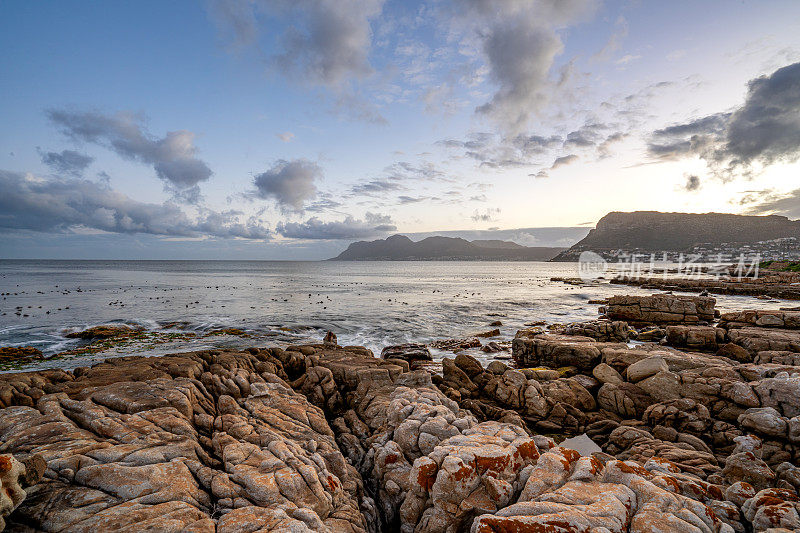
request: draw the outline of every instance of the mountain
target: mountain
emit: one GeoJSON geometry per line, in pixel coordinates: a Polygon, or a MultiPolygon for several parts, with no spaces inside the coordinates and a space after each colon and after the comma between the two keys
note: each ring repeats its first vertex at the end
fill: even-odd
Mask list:
{"type": "Polygon", "coordinates": [[[553,261],[575,261],[582,251],[588,250],[599,252],[618,250],[637,250],[643,252],[684,252],[699,244],[745,244],[791,237],[800,237],[800,223],[779,215],[751,216],[716,213],[695,214],[689,213],[666,213],[651,211],[611,212],[599,220],[595,228],[582,240],[556,257],[553,261]]]}
{"type": "Polygon", "coordinates": [[[549,261],[565,248],[543,247],[526,247],[512,242],[496,240],[482,240],[470,241],[460,238],[434,236],[415,242],[403,235],[394,235],[382,240],[353,242],[344,252],[331,260],[348,261],[402,260],[416,261],[425,260],[502,261],[549,261]]]}

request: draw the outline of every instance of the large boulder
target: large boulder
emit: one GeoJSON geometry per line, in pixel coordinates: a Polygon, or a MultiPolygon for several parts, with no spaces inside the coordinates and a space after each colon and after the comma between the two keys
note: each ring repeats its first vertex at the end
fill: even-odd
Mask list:
{"type": "Polygon", "coordinates": [[[678,296],[657,294],[646,296],[613,296],[608,299],[606,310],[606,315],[609,319],[626,321],[633,324],[698,324],[702,322],[710,322],[714,320],[714,312],[716,301],[713,297],[695,296],[678,296]]]}
{"type": "Polygon", "coordinates": [[[702,351],[716,351],[721,344],[725,342],[725,330],[721,328],[717,328],[709,326],[697,326],[671,325],[666,327],[666,344],[670,346],[702,351]]]}
{"type": "Polygon", "coordinates": [[[512,356],[519,366],[526,367],[533,367],[544,366],[552,368],[573,367],[588,373],[601,361],[601,352],[592,339],[581,337],[576,337],[557,335],[540,335],[532,337],[519,336],[512,341],[512,356]]]}

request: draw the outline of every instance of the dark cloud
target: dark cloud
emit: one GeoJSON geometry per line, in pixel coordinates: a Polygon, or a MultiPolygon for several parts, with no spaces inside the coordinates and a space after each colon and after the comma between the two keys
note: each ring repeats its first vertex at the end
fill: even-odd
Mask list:
{"type": "Polygon", "coordinates": [[[319,193],[319,199],[305,206],[304,211],[317,212],[332,210],[342,207],[342,203],[334,199],[330,193],[319,193]]]}
{"type": "Polygon", "coordinates": [[[403,195],[397,197],[399,202],[401,205],[417,203],[430,199],[427,197],[414,197],[403,195]]]}
{"type": "Polygon", "coordinates": [[[316,217],[310,218],[304,222],[281,222],[277,225],[276,231],[283,236],[288,238],[322,240],[363,239],[381,236],[388,232],[396,231],[396,227],[389,216],[367,212],[363,221],[349,216],[340,221],[325,222],[316,217]]]}
{"type": "Polygon", "coordinates": [[[605,136],[603,132],[607,129],[607,125],[596,123],[586,124],[578,129],[568,133],[564,142],[564,147],[572,147],[583,148],[592,147],[598,144],[605,136]]]}
{"type": "Polygon", "coordinates": [[[351,188],[350,193],[352,195],[361,195],[370,196],[395,191],[403,190],[406,188],[395,178],[380,178],[356,185],[351,188]]]}
{"type": "Polygon", "coordinates": [[[701,187],[701,182],[699,176],[695,175],[688,175],[685,184],[682,188],[688,192],[693,192],[699,190],[701,187]]]}
{"type": "Polygon", "coordinates": [[[196,157],[196,149],[194,145],[194,133],[185,130],[171,131],[161,138],[152,137],[144,128],[141,118],[129,113],[121,113],[111,116],[95,112],[73,112],[53,109],[46,112],[48,117],[65,135],[76,140],[105,146],[124,158],[153,166],[158,177],[162,180],[169,191],[176,193],[178,197],[195,201],[199,198],[198,184],[210,178],[212,172],[206,164],[196,157]]]}
{"type": "Polygon", "coordinates": [[[499,86],[491,100],[477,109],[479,113],[489,116],[508,133],[519,133],[526,128],[531,118],[548,100],[558,82],[551,79],[551,70],[556,56],[563,51],[563,44],[557,30],[585,16],[594,9],[596,2],[588,0],[468,0],[456,3],[458,9],[464,12],[471,32],[481,36],[481,46],[492,80],[499,86]]]}
{"type": "Polygon", "coordinates": [[[742,198],[741,204],[757,201],[760,202],[748,208],[745,213],[758,215],[773,214],[783,215],[793,219],[800,219],[800,189],[796,189],[785,195],[775,195],[773,191],[769,190],[761,191],[754,191],[742,198]]]}
{"type": "Polygon", "coordinates": [[[568,155],[562,156],[555,159],[550,168],[550,171],[561,167],[566,166],[578,160],[580,157],[574,154],[570,154],[568,155]]]}
{"type": "Polygon", "coordinates": [[[433,164],[428,162],[413,163],[405,162],[398,162],[384,168],[384,176],[353,185],[349,191],[349,196],[377,196],[392,192],[406,191],[410,188],[409,182],[436,182],[449,183],[455,181],[433,164]]]}
{"type": "Polygon", "coordinates": [[[79,228],[85,228],[114,233],[133,234],[137,233],[177,237],[237,237],[249,239],[268,239],[271,233],[257,219],[251,218],[240,222],[241,213],[230,211],[222,213],[203,209],[196,220],[190,219],[182,209],[171,203],[159,204],[139,202],[96,182],[83,179],[70,179],[58,178],[42,179],[32,175],[6,171],[0,171],[0,229],[5,230],[27,230],[43,232],[64,232],[79,228]]]}
{"type": "Polygon", "coordinates": [[[61,174],[66,174],[78,177],[82,176],[83,173],[94,160],[92,157],[72,150],[64,150],[60,152],[46,152],[39,150],[42,162],[48,166],[55,172],[61,174]]]}
{"type": "Polygon", "coordinates": [[[767,166],[779,161],[794,162],[800,158],[800,62],[779,69],[768,76],[762,76],[749,81],[745,102],[732,112],[719,113],[654,131],[648,148],[651,155],[661,159],[673,159],[690,156],[698,156],[706,161],[714,173],[725,179],[738,171],[749,174],[753,163],[767,166]]]}
{"type": "Polygon", "coordinates": [[[316,163],[303,159],[291,160],[293,161],[280,160],[270,169],[255,176],[253,181],[255,188],[253,195],[260,198],[274,200],[282,210],[302,211],[306,201],[313,199],[317,196],[316,180],[322,178],[322,170],[316,163]]]}
{"type": "Polygon", "coordinates": [[[280,21],[274,26],[283,29],[283,33],[275,36],[281,51],[269,57],[269,61],[275,69],[282,73],[291,75],[302,81],[315,84],[334,86],[353,78],[359,79],[373,73],[368,57],[371,46],[372,32],[369,20],[380,14],[384,0],[215,0],[211,2],[211,16],[236,45],[256,45],[259,38],[259,17],[268,17],[280,21]]]}

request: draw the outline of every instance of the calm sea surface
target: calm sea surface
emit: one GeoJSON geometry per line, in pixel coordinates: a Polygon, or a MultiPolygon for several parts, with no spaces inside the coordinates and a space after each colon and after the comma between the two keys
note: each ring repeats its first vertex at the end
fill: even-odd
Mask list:
{"type": "MultiPolygon", "coordinates": [[[[502,320],[500,341],[509,339],[526,323],[542,320],[562,323],[596,318],[598,306],[587,302],[615,294],[649,293],[636,288],[606,284],[579,287],[548,281],[553,276],[577,277],[576,263],[501,262],[281,262],[259,261],[44,261],[0,260],[0,315],[0,346],[34,345],[48,355],[78,347],[86,342],[67,338],[64,334],[98,324],[121,323],[141,326],[152,332],[198,333],[195,339],[182,339],[148,348],[155,354],[216,346],[241,346],[320,341],[326,329],[337,333],[340,345],[362,344],[379,353],[384,345],[461,337],[487,330],[491,321],[502,320]],[[253,337],[244,339],[229,336],[211,337],[202,334],[226,326],[245,330],[253,337]]],[[[717,306],[723,310],[777,306],[750,298],[719,296],[717,306]]],[[[50,361],[37,365],[73,367],[88,363],[86,358],[50,361]]],[[[133,346],[121,354],[138,350],[133,346]]]]}

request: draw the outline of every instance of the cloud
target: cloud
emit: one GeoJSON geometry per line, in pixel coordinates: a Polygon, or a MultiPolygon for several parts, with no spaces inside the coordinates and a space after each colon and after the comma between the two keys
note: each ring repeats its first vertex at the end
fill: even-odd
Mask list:
{"type": "Polygon", "coordinates": [[[213,0],[211,4],[211,15],[222,31],[238,46],[251,46],[257,44],[259,39],[259,15],[269,16],[276,24],[270,27],[282,28],[283,32],[275,36],[280,52],[268,54],[270,65],[283,74],[287,74],[307,83],[330,86],[337,86],[350,79],[361,79],[374,72],[368,58],[372,39],[370,20],[381,13],[384,0],[213,0]]]}
{"type": "Polygon", "coordinates": [[[55,172],[61,174],[68,174],[79,178],[83,173],[94,160],[94,158],[72,150],[64,150],[60,152],[46,152],[39,150],[40,156],[43,163],[47,165],[55,172]]]}
{"type": "Polygon", "coordinates": [[[379,178],[352,186],[350,190],[350,195],[360,195],[371,196],[388,192],[403,190],[407,188],[401,184],[397,178],[379,178]]]}
{"type": "Polygon", "coordinates": [[[751,195],[743,197],[742,204],[754,201],[758,198],[762,199],[759,203],[748,208],[745,212],[749,214],[761,215],[768,214],[777,214],[786,216],[793,219],[800,219],[800,189],[796,189],[786,194],[776,196],[771,190],[759,191],[753,191],[751,195]]]}
{"type": "Polygon", "coordinates": [[[408,190],[408,182],[438,182],[449,183],[455,181],[433,164],[428,162],[412,163],[401,161],[383,168],[384,176],[360,183],[351,187],[349,195],[354,196],[376,196],[391,192],[408,190]]]}
{"type": "Polygon", "coordinates": [[[550,75],[555,59],[563,50],[563,42],[556,31],[590,14],[596,6],[596,2],[587,0],[466,0],[457,4],[457,9],[464,11],[469,21],[469,33],[479,35],[482,51],[489,69],[490,78],[499,87],[489,102],[477,108],[478,113],[488,116],[507,133],[516,134],[525,129],[534,114],[542,108],[558,83],[552,80],[550,75]]]}
{"type": "Polygon", "coordinates": [[[291,132],[284,132],[282,133],[277,133],[276,136],[277,137],[282,141],[288,143],[295,139],[295,134],[291,132]]]}
{"type": "Polygon", "coordinates": [[[726,180],[739,171],[746,175],[752,173],[752,164],[767,166],[779,161],[792,162],[800,160],[800,63],[795,63],[776,70],[768,76],[761,76],[750,81],[744,103],[733,111],[713,114],[684,123],[673,125],[653,132],[648,148],[649,154],[660,159],[674,159],[696,156],[704,159],[714,174],[726,180]]]}
{"type": "Polygon", "coordinates": [[[628,22],[624,17],[620,16],[617,20],[615,26],[615,30],[612,34],[604,47],[591,58],[599,60],[605,60],[620,48],[623,40],[627,37],[629,30],[628,22]]]}
{"type": "Polygon", "coordinates": [[[563,144],[563,139],[557,135],[544,136],[535,134],[529,135],[517,135],[510,138],[504,138],[494,134],[484,132],[470,134],[465,141],[453,139],[440,140],[436,144],[452,151],[463,151],[463,155],[458,157],[465,157],[477,161],[481,167],[500,169],[523,167],[532,164],[534,159],[563,144]]]}
{"type": "Polygon", "coordinates": [[[270,169],[255,176],[253,181],[255,188],[253,195],[259,198],[274,200],[282,210],[302,211],[306,201],[313,199],[317,196],[316,180],[322,178],[322,170],[316,163],[303,159],[297,159],[292,161],[280,160],[270,169]]]}
{"type": "Polygon", "coordinates": [[[492,222],[496,220],[496,216],[501,212],[500,208],[487,208],[482,212],[475,210],[473,214],[470,218],[476,222],[492,222]]]}
{"type": "Polygon", "coordinates": [[[403,205],[408,204],[418,203],[430,199],[427,197],[413,197],[404,195],[400,195],[398,198],[399,203],[403,205]]]}
{"type": "Polygon", "coordinates": [[[288,238],[322,240],[364,239],[379,236],[391,231],[396,231],[396,227],[389,216],[367,212],[363,221],[349,216],[340,221],[324,222],[315,216],[303,222],[281,222],[276,226],[276,231],[283,236],[288,238]]]}
{"type": "Polygon", "coordinates": [[[550,170],[554,170],[561,167],[566,166],[578,160],[580,157],[574,154],[570,154],[568,155],[559,157],[555,159],[550,168],[550,170]]]}
{"type": "Polygon", "coordinates": [[[626,54],[617,60],[616,59],[615,64],[620,65],[626,65],[631,62],[641,58],[643,56],[639,55],[626,54]]]}
{"type": "Polygon", "coordinates": [[[194,133],[186,130],[171,131],[161,138],[153,137],[144,129],[141,118],[129,113],[121,112],[111,116],[95,112],[71,112],[63,110],[52,109],[47,111],[47,116],[64,134],[73,139],[106,147],[112,150],[123,158],[153,166],[157,176],[164,182],[167,189],[178,197],[195,201],[199,199],[199,183],[208,180],[213,173],[205,163],[197,158],[194,143],[194,133]]]}
{"type": "Polygon", "coordinates": [[[253,217],[241,222],[241,213],[232,211],[220,212],[203,209],[196,220],[191,219],[176,205],[171,203],[157,204],[140,202],[98,183],[83,179],[67,179],[59,177],[44,179],[28,174],[0,170],[0,189],[3,193],[0,197],[0,230],[28,230],[42,232],[67,232],[80,227],[114,233],[134,234],[138,233],[174,237],[236,237],[250,239],[269,239],[270,231],[253,217]]]}
{"type": "Polygon", "coordinates": [[[683,188],[686,192],[693,192],[699,190],[701,187],[701,182],[699,176],[695,175],[688,175],[687,180],[683,188]]]}

